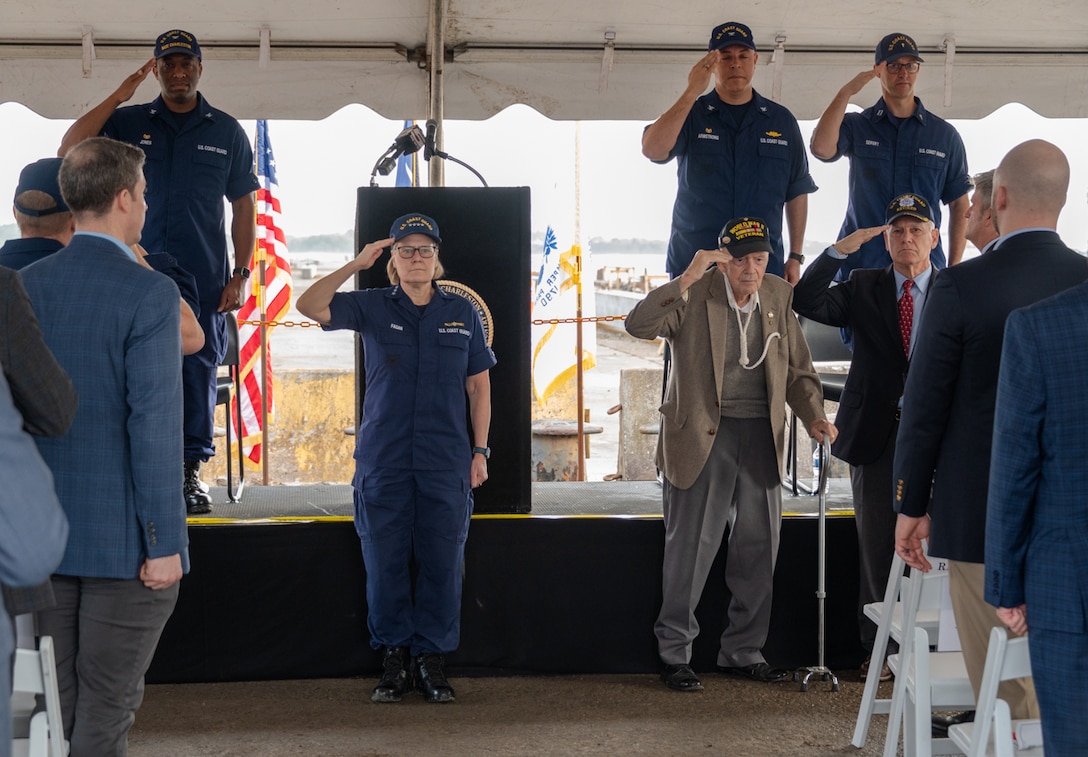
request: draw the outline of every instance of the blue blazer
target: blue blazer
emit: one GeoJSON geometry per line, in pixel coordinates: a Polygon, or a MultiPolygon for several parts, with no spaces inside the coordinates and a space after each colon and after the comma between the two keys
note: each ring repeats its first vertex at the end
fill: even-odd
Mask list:
{"type": "Polygon", "coordinates": [[[997,396],[986,530],[986,600],[995,606],[1014,607],[1027,602],[1028,626],[1078,634],[1085,634],[1088,605],[1088,493],[1088,437],[1084,432],[1088,406],[1085,378],[1088,373],[1088,284],[1082,284],[1052,298],[1010,314],[1006,328],[997,396]]]}
{"type": "Polygon", "coordinates": [[[1011,311],[1030,305],[1088,279],[1088,261],[1064,245],[1054,231],[1031,231],[1010,237],[985,255],[940,271],[933,280],[921,322],[906,384],[893,471],[897,512],[917,517],[929,512],[931,519],[930,554],[953,560],[982,564],[984,559],[986,508],[995,399],[1005,321],[1011,311]]]}
{"type": "Polygon", "coordinates": [[[181,554],[183,569],[188,570],[186,512],[183,499],[181,354],[178,287],[166,276],[138,265],[115,242],[78,233],[67,247],[20,272],[48,346],[71,378],[80,399],[74,422],[63,438],[37,440],[41,454],[53,472],[58,497],[69,519],[70,533],[66,554],[56,573],[73,576],[124,579],[136,579],[145,559],[181,554]]]}

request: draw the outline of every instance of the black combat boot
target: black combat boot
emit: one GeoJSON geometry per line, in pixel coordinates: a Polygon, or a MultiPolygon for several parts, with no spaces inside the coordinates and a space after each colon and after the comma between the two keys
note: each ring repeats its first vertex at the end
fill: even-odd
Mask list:
{"type": "Polygon", "coordinates": [[[415,660],[415,679],[416,688],[424,695],[428,702],[435,703],[453,702],[455,698],[454,692],[447,679],[443,670],[444,662],[444,656],[440,654],[419,654],[415,660]]]}
{"type": "Polygon", "coordinates": [[[188,515],[198,515],[210,513],[212,510],[211,497],[201,489],[202,483],[199,478],[201,462],[197,461],[184,461],[184,483],[183,490],[188,515]]]}
{"type": "Polygon", "coordinates": [[[383,656],[383,673],[378,684],[373,690],[372,701],[382,703],[400,702],[409,685],[408,666],[408,651],[406,647],[386,647],[383,656]]]}

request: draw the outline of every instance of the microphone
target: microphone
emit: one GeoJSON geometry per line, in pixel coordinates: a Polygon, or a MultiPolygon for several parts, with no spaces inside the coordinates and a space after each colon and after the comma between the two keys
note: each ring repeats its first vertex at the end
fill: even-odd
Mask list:
{"type": "Polygon", "coordinates": [[[403,155],[416,152],[424,146],[424,136],[422,131],[416,124],[402,130],[397,136],[391,146],[379,160],[378,164],[375,168],[377,173],[386,176],[395,168],[397,159],[403,155]]]}
{"type": "Polygon", "coordinates": [[[429,161],[436,152],[435,142],[437,126],[437,122],[433,119],[426,120],[426,134],[424,144],[424,160],[429,161]]]}

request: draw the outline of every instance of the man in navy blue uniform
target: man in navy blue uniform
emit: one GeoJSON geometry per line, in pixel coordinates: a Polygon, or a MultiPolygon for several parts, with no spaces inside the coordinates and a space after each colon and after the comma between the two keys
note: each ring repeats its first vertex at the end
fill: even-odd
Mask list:
{"type": "Polygon", "coordinates": [[[53,157],[41,159],[24,167],[21,171],[13,202],[13,215],[20,232],[20,238],[7,240],[0,249],[0,265],[18,270],[57,251],[67,244],[74,230],[72,215],[62,197],[57,179],[62,159],[53,157]]]}
{"type": "Polygon", "coordinates": [[[75,122],[62,139],[61,155],[86,138],[99,134],[133,144],[145,151],[148,212],[140,244],[151,254],[168,253],[196,280],[200,311],[196,314],[206,335],[204,349],[185,358],[183,368],[185,412],[184,447],[186,504],[190,515],[211,512],[210,499],[199,477],[200,464],[214,454],[213,431],[217,367],[224,354],[226,345],[224,312],[238,309],[245,300],[256,233],[253,192],[258,188],[252,151],[247,137],[234,117],[212,107],[196,89],[202,73],[200,45],[193,35],[181,30],[170,30],[157,39],[153,58],[124,80],[115,92],[75,122]],[[153,73],[161,86],[161,95],[149,104],[119,107],[132,98],[149,73],[153,73]],[[232,211],[231,235],[234,249],[233,271],[227,257],[223,196],[230,200],[232,211]]]}
{"type": "MultiPolygon", "coordinates": [[[[948,264],[958,264],[964,251],[970,181],[962,138],[950,124],[927,111],[913,92],[922,60],[914,40],[905,34],[893,33],[883,38],[875,50],[875,66],[860,73],[842,87],[822,115],[812,135],[811,150],[815,158],[831,163],[846,155],[850,161],[848,207],[839,235],[840,240],[858,229],[881,226],[888,198],[911,192],[932,200],[935,226],[941,228],[941,201],[950,208],[948,264]],[[875,78],[881,81],[882,96],[873,106],[859,113],[845,113],[848,102],[875,78]]],[[[843,264],[837,278],[844,281],[854,268],[884,268],[892,263],[882,239],[877,236],[865,244],[843,264]]],[[[932,267],[939,270],[947,264],[941,243],[930,254],[932,267]]]]}
{"type": "Polygon", "coordinates": [[[459,642],[463,554],[473,502],[472,489],[486,482],[491,409],[489,370],[496,363],[477,311],[466,298],[446,292],[434,282],[444,273],[437,254],[441,238],[436,221],[416,212],[396,219],[387,239],[368,243],[354,260],[318,281],[296,301],[299,312],[321,323],[325,329],[353,329],[361,334],[365,358],[365,398],[355,454],[355,524],[361,540],[367,579],[368,626],[373,648],[383,650],[383,674],[371,697],[376,702],[400,702],[409,682],[408,655],[413,656],[416,686],[430,702],[450,702],[455,697],[443,671],[444,655],[455,650],[459,642]],[[337,289],[358,271],[370,269],[388,246],[392,253],[386,269],[393,287],[338,293],[337,289]],[[410,578],[409,563],[419,566],[415,582],[410,578]],[[467,408],[472,437],[465,421],[467,408]]]}
{"type": "Polygon", "coordinates": [[[755,93],[751,83],[758,57],[750,28],[741,23],[728,22],[713,29],[706,54],[690,70],[687,87],[675,104],[643,132],[642,153],[653,162],[665,163],[676,157],[678,185],[667,257],[667,270],[673,278],[684,272],[698,249],[716,249],[718,233],[728,219],[745,216],[761,217],[768,226],[772,250],[766,271],[794,283],[799,279],[808,207],[807,194],[818,189],[809,173],[808,162],[797,121],[787,109],[755,93]],[[783,208],[789,230],[789,261],[786,257],[782,234],[783,208]],[[716,81],[712,91],[706,92],[712,76],[716,81]]]}

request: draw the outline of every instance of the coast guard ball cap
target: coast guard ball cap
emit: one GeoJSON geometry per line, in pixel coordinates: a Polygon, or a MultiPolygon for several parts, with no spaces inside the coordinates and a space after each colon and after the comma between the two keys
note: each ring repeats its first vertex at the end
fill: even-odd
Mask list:
{"type": "Polygon", "coordinates": [[[889,224],[901,217],[908,216],[936,224],[930,203],[918,194],[908,193],[896,197],[888,206],[886,212],[886,223],[889,224]]]}
{"type": "Polygon", "coordinates": [[[909,57],[924,63],[924,59],[920,55],[915,41],[909,36],[901,33],[893,33],[884,37],[875,49],[875,63],[878,65],[882,63],[896,60],[902,57],[909,57]]]}
{"type": "Polygon", "coordinates": [[[750,28],[738,22],[727,22],[720,25],[713,30],[708,45],[708,51],[716,50],[735,45],[740,45],[755,50],[756,48],[750,28]]]}
{"type": "Polygon", "coordinates": [[[718,243],[720,249],[726,249],[734,258],[741,258],[753,252],[773,252],[766,223],[762,219],[754,217],[742,217],[733,219],[726,223],[719,235],[718,243]]]}
{"type": "Polygon", "coordinates": [[[20,173],[17,187],[15,191],[15,206],[18,211],[29,216],[40,217],[62,212],[67,212],[69,208],[63,200],[58,181],[58,176],[62,160],[58,156],[39,160],[24,167],[20,173]],[[18,202],[18,197],[23,193],[32,190],[40,191],[50,196],[56,202],[56,207],[41,210],[24,207],[18,202]]]}
{"type": "Polygon", "coordinates": [[[395,220],[390,229],[390,236],[398,241],[404,237],[416,233],[428,235],[437,243],[441,243],[441,239],[438,225],[431,217],[418,213],[411,213],[402,216],[395,220]]]}
{"type": "Polygon", "coordinates": [[[154,51],[154,58],[160,59],[168,55],[177,53],[188,54],[202,60],[201,51],[198,41],[192,34],[182,30],[175,29],[164,33],[157,38],[154,51]]]}

